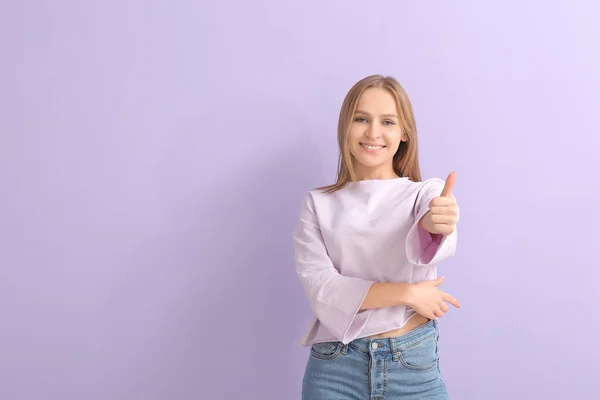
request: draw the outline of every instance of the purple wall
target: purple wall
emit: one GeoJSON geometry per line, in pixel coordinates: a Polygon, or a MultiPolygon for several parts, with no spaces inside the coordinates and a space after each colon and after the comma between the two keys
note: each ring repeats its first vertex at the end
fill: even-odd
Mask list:
{"type": "Polygon", "coordinates": [[[1,400],[297,399],[307,351],[297,345],[310,314],[292,264],[291,233],[301,197],[312,186],[332,182],[336,164],[336,120],[343,95],[355,81],[370,73],[393,74],[404,84],[414,103],[420,132],[423,175],[445,177],[452,169],[458,172],[455,192],[462,210],[458,256],[440,266],[447,279],[445,289],[460,299],[464,308],[450,312],[441,324],[442,367],[454,400],[600,399],[597,337],[600,269],[594,249],[598,246],[600,219],[598,148],[600,144],[599,5],[591,0],[552,5],[544,1],[433,3],[341,1],[257,2],[82,1],[4,1],[0,6],[0,371],[1,400]]]}

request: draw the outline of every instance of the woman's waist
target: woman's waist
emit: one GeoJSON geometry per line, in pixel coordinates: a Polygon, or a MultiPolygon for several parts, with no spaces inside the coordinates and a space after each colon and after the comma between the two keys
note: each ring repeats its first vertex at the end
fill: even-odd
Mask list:
{"type": "Polygon", "coordinates": [[[406,323],[402,327],[394,329],[382,331],[383,332],[373,334],[368,336],[368,338],[373,339],[381,339],[397,337],[405,334],[427,323],[432,320],[419,314],[415,314],[414,316],[410,317],[406,323]]]}
{"type": "MultiPolygon", "coordinates": [[[[351,341],[348,345],[356,349],[366,352],[381,352],[394,351],[410,347],[424,340],[429,337],[436,341],[438,320],[427,319],[419,315],[419,319],[414,320],[414,325],[409,326],[408,322],[404,327],[386,332],[381,338],[378,335],[360,338],[351,341]],[[424,323],[421,318],[425,319],[424,323]]],[[[413,322],[412,318],[409,322],[413,322]]]]}

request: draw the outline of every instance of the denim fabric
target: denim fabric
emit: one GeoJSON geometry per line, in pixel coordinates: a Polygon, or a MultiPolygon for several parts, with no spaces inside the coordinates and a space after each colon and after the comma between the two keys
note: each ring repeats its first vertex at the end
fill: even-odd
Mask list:
{"type": "Polygon", "coordinates": [[[303,380],[302,400],[387,400],[391,399],[412,400],[450,400],[439,369],[438,343],[438,321],[433,320],[409,332],[393,338],[380,339],[360,338],[345,345],[341,342],[323,342],[312,345],[303,380]]]}

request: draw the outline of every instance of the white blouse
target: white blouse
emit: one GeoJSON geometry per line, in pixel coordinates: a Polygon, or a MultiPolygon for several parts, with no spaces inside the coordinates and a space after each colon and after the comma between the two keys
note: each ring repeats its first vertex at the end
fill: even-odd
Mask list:
{"type": "Polygon", "coordinates": [[[443,191],[444,181],[437,179],[430,179],[423,182],[412,182],[407,177],[384,180],[366,180],[353,182],[339,191],[329,194],[316,190],[310,191],[305,197],[300,210],[299,221],[293,235],[296,269],[314,316],[299,344],[306,346],[325,341],[340,341],[346,344],[355,339],[377,334],[402,327],[416,312],[405,305],[358,311],[371,285],[376,282],[413,283],[437,277],[437,263],[455,254],[457,235],[456,231],[449,236],[432,235],[419,226],[418,221],[429,209],[429,202],[443,191]]]}

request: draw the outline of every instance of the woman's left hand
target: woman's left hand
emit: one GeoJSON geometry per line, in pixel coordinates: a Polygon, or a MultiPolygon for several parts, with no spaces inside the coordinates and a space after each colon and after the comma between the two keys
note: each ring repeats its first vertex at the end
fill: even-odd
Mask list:
{"type": "Polygon", "coordinates": [[[455,231],[458,218],[458,206],[456,201],[452,195],[452,190],[456,177],[456,172],[451,172],[446,179],[445,185],[440,196],[432,199],[429,205],[429,212],[423,217],[422,224],[423,228],[433,234],[438,234],[449,235],[455,231]]]}

